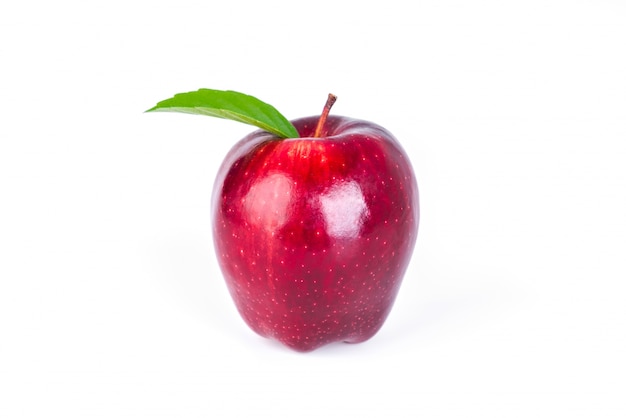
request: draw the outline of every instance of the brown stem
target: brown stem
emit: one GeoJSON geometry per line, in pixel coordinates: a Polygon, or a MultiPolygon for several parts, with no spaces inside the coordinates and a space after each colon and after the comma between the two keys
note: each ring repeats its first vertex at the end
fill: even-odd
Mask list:
{"type": "Polygon", "coordinates": [[[318,122],[314,135],[315,138],[319,138],[323,131],[329,112],[338,97],[334,95],[329,93],[327,101],[325,105],[322,113],[318,122]]]}

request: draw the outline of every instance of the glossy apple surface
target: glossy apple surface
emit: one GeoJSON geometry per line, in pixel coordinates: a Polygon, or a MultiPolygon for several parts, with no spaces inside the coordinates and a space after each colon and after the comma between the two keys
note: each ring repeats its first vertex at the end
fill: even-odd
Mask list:
{"type": "Polygon", "coordinates": [[[419,213],[417,184],[409,159],[396,139],[385,129],[372,123],[339,116],[329,116],[320,138],[313,137],[319,117],[302,118],[292,122],[302,137],[291,139],[280,139],[264,131],[253,132],[235,145],[228,154],[217,175],[212,202],[213,233],[217,257],[231,295],[243,319],[258,334],[278,341],[297,351],[309,351],[335,341],[355,343],[369,339],[379,330],[391,310],[413,251],[418,231],[419,213]]]}

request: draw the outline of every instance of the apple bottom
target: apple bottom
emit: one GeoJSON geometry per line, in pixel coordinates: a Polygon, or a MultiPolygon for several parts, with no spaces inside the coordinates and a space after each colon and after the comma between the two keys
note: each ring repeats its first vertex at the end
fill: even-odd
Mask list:
{"type": "MultiPolygon", "coordinates": [[[[388,316],[395,298],[397,291],[376,303],[372,304],[370,298],[363,298],[362,307],[355,308],[346,302],[341,301],[335,309],[330,303],[324,305],[323,301],[309,303],[305,306],[295,306],[291,303],[283,304],[275,298],[268,295],[266,300],[258,295],[254,296],[246,289],[242,289],[237,283],[233,283],[229,288],[234,301],[247,299],[248,303],[235,303],[241,316],[249,327],[260,336],[276,340],[297,351],[307,352],[333,342],[360,343],[370,339],[379,331],[388,316]]],[[[341,295],[336,295],[337,300],[341,300],[341,295]]]]}
{"type": "Polygon", "coordinates": [[[240,315],[251,329],[261,336],[276,340],[297,351],[307,352],[333,342],[356,343],[363,342],[371,338],[379,331],[389,314],[398,290],[380,290],[377,297],[381,300],[372,301],[371,291],[365,292],[368,296],[358,294],[359,284],[347,282],[344,286],[349,294],[358,298],[358,302],[350,302],[341,292],[329,296],[327,291],[303,289],[295,298],[290,298],[284,293],[277,292],[276,296],[258,290],[245,288],[238,282],[230,282],[229,289],[240,315]],[[327,299],[311,297],[312,294],[323,294],[327,299]],[[310,299],[303,305],[303,298],[310,299]]]}
{"type": "MultiPolygon", "coordinates": [[[[400,287],[406,266],[401,255],[411,247],[413,240],[411,235],[398,234],[381,238],[377,235],[346,240],[312,240],[306,248],[281,245],[281,240],[269,241],[263,233],[226,234],[233,227],[227,222],[223,222],[224,233],[215,235],[225,237],[228,245],[218,240],[218,247],[232,248],[236,241],[241,251],[221,251],[218,256],[230,293],[240,314],[249,327],[261,336],[277,340],[295,350],[305,352],[333,342],[359,343],[368,340],[378,332],[389,314],[400,287]]],[[[285,230],[284,235],[291,236],[290,232],[285,230]]]]}
{"type": "Polygon", "coordinates": [[[264,317],[265,321],[260,321],[258,315],[243,307],[237,309],[249,327],[260,336],[278,341],[295,351],[308,352],[328,344],[339,342],[351,344],[359,343],[369,340],[381,329],[384,322],[390,311],[390,308],[373,310],[369,312],[365,311],[356,316],[332,310],[326,317],[312,322],[304,313],[299,320],[283,321],[283,317],[264,317]]]}

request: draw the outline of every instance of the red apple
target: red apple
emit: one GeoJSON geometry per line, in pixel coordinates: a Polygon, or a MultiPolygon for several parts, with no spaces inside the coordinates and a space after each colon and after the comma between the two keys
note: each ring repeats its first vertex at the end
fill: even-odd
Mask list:
{"type": "Polygon", "coordinates": [[[229,290],[239,312],[250,328],[262,336],[274,339],[297,351],[309,351],[332,342],[358,343],[369,339],[381,328],[391,309],[413,251],[417,235],[419,218],[418,191],[414,173],[406,153],[390,132],[373,123],[339,116],[328,116],[328,105],[322,116],[302,118],[292,122],[301,137],[283,139],[261,130],[251,133],[232,148],[219,170],[213,191],[212,212],[214,239],[218,259],[229,290]]]}

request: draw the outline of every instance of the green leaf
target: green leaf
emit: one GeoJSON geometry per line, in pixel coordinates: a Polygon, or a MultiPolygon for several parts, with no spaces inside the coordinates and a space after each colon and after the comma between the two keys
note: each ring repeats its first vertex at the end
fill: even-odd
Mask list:
{"type": "Polygon", "coordinates": [[[171,98],[160,102],[146,112],[159,111],[166,111],[205,115],[238,121],[258,127],[283,138],[298,138],[299,134],[293,125],[279,112],[272,106],[252,96],[233,91],[225,91],[206,89],[201,89],[197,91],[177,94],[171,98]]]}

